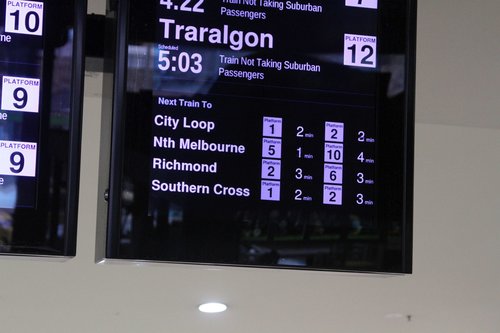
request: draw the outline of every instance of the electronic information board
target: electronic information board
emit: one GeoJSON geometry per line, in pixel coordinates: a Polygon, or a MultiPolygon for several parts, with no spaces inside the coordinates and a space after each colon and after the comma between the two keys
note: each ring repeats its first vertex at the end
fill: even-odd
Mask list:
{"type": "Polygon", "coordinates": [[[173,0],[131,1],[118,2],[118,37],[115,78],[113,147],[107,257],[113,258],[238,265],[365,271],[406,272],[411,271],[411,243],[414,28],[415,3],[411,1],[344,0],[324,1],[220,0],[173,0]]]}
{"type": "Polygon", "coordinates": [[[85,1],[37,1],[1,0],[0,5],[0,226],[0,254],[73,255],[75,250],[74,238],[75,228],[79,152],[80,96],[82,72],[82,28],[85,1]]]}

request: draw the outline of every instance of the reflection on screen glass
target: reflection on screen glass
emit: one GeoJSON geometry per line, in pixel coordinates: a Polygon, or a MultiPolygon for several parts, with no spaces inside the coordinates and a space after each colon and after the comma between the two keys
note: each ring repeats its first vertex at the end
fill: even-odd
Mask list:
{"type": "Polygon", "coordinates": [[[114,195],[122,211],[112,214],[110,257],[260,266],[360,270],[403,271],[403,231],[407,222],[404,216],[406,171],[405,115],[411,111],[405,101],[408,83],[405,70],[406,45],[399,40],[398,28],[404,34],[406,23],[389,21],[393,15],[405,18],[407,2],[385,5],[375,0],[322,2],[276,1],[254,1],[190,2],[157,0],[148,2],[129,1],[130,16],[119,18],[127,21],[127,43],[120,48],[128,55],[123,95],[114,96],[124,102],[119,111],[125,125],[117,129],[122,139],[117,170],[120,193],[114,195]],[[122,192],[133,193],[125,200],[122,192]]]}

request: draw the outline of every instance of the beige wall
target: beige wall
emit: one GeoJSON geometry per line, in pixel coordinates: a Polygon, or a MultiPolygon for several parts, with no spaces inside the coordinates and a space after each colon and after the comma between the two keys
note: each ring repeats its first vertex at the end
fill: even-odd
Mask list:
{"type": "Polygon", "coordinates": [[[87,73],[86,81],[78,242],[77,257],[63,262],[0,257],[0,331],[5,332],[85,333],[90,332],[164,332],[185,333],[202,332],[243,333],[250,332],[275,333],[280,332],[407,333],[497,333],[500,326],[500,129],[499,21],[500,3],[496,0],[468,1],[462,0],[420,0],[419,31],[415,184],[415,222],[414,275],[383,277],[327,273],[169,265],[95,264],[96,225],[103,222],[103,211],[98,211],[98,177],[106,174],[106,169],[99,169],[100,145],[108,139],[101,135],[100,73],[87,73]],[[218,298],[229,303],[230,310],[223,315],[210,318],[196,313],[196,304],[212,298],[218,298]],[[475,60],[479,49],[488,51],[475,60]],[[406,318],[407,313],[413,315],[410,322],[406,318]]]}

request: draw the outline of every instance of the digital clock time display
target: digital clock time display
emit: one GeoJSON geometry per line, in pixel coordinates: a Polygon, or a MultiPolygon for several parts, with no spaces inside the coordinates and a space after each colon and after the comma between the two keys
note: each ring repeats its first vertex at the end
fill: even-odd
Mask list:
{"type": "Polygon", "coordinates": [[[195,13],[204,13],[204,9],[203,6],[204,0],[187,0],[177,1],[175,5],[174,2],[170,0],[160,0],[160,5],[164,6],[168,10],[172,10],[170,9],[176,10],[195,13]]]}
{"type": "Polygon", "coordinates": [[[168,50],[159,50],[158,55],[158,68],[162,71],[170,71],[174,72],[178,70],[181,72],[190,72],[196,74],[201,73],[203,68],[202,65],[202,61],[203,59],[201,54],[197,53],[190,54],[186,52],[174,53],[168,50]]]}

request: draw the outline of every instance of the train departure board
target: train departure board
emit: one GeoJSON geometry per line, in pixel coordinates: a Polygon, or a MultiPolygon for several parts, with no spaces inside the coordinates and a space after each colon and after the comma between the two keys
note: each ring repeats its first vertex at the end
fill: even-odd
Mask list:
{"type": "Polygon", "coordinates": [[[415,2],[410,0],[269,1],[265,0],[130,0],[118,2],[111,9],[116,19],[117,39],[115,59],[112,155],[107,250],[108,258],[266,267],[385,272],[411,272],[412,195],[415,2]]]}
{"type": "Polygon", "coordinates": [[[75,245],[77,195],[78,187],[79,139],[83,53],[82,48],[83,40],[82,33],[86,2],[77,0],[73,1],[54,0],[44,1],[0,0],[0,230],[0,253],[30,255],[53,255],[57,256],[74,255],[75,245]]]}

